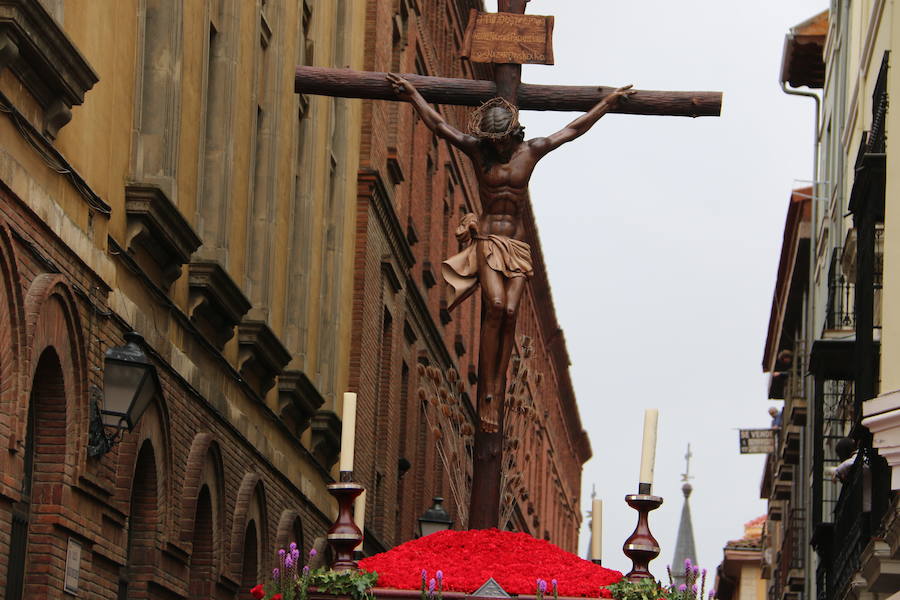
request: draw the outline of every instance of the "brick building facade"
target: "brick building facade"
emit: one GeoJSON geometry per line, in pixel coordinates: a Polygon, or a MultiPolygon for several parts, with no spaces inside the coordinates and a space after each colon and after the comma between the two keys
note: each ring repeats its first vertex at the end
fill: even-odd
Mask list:
{"type": "MultiPolygon", "coordinates": [[[[373,532],[366,550],[377,550],[411,538],[416,524],[403,516],[424,511],[433,495],[450,497],[448,476],[430,443],[421,439],[426,422],[422,403],[416,393],[420,385],[417,364],[456,370],[467,384],[470,414],[477,376],[480,299],[477,293],[451,313],[440,272],[441,261],[460,250],[454,233],[463,214],[480,211],[477,182],[470,163],[462,153],[434,135],[406,103],[369,101],[364,103],[356,232],[354,302],[349,385],[360,392],[358,436],[361,449],[356,476],[367,486],[367,528],[373,532]],[[399,468],[403,458],[412,465],[407,475],[399,468]]],[[[535,263],[535,276],[524,295],[518,315],[518,341],[532,339],[531,371],[543,375],[528,382],[527,391],[541,417],[520,443],[517,460],[524,479],[509,526],[552,541],[575,552],[581,519],[579,509],[581,468],[592,452],[579,418],[569,377],[566,345],[555,316],[531,208],[526,209],[525,224],[535,263]]],[[[489,67],[460,60],[460,45],[470,9],[483,7],[473,0],[367,2],[365,70],[488,80],[492,75],[489,67]]],[[[469,108],[440,105],[441,114],[456,127],[465,131],[469,108]]],[[[458,514],[452,501],[448,502],[451,515],[458,514]]]]}
{"type": "MultiPolygon", "coordinates": [[[[0,25],[0,448],[0,600],[63,597],[68,551],[80,548],[80,559],[67,561],[82,596],[94,598],[236,598],[266,575],[276,548],[294,539],[307,551],[331,523],[336,507],[324,487],[336,477],[342,390],[359,391],[357,477],[368,487],[367,553],[410,539],[432,495],[446,494],[448,484],[416,399],[419,363],[459,370],[473,398],[480,307],[476,298],[449,315],[439,278],[439,262],[457,249],[453,231],[462,210],[479,210],[475,181],[468,163],[428,132],[405,105],[294,95],[293,64],[488,77],[456,58],[468,9],[481,3],[459,0],[331,1],[4,0],[0,25]],[[143,335],[163,390],[133,430],[108,453],[91,457],[87,450],[93,412],[102,406],[103,355],[133,329],[143,335]],[[400,458],[412,465],[403,476],[400,458]]],[[[575,550],[581,465],[591,455],[569,380],[566,344],[556,321],[531,213],[525,215],[537,273],[520,308],[519,333],[533,339],[531,397],[542,412],[517,449],[524,478],[509,525],[575,550]]],[[[442,107],[457,126],[465,120],[465,110],[442,107]]]]}

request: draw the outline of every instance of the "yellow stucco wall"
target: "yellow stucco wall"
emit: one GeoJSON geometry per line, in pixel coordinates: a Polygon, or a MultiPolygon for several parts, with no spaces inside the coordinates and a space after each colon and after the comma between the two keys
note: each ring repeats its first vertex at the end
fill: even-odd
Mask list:
{"type": "MultiPolygon", "coordinates": [[[[221,351],[232,369],[209,356],[197,354],[191,332],[171,312],[190,313],[187,264],[167,294],[173,308],[155,297],[144,282],[109,252],[107,236],[126,247],[125,187],[134,177],[135,115],[137,111],[142,22],[147,0],[65,0],[61,27],[99,76],[99,81],[86,95],[84,105],[74,107],[72,121],[61,129],[54,145],[112,210],[110,216],[94,215],[67,179],[46,166],[15,130],[9,119],[0,119],[0,177],[113,289],[108,305],[118,316],[141,333],[169,364],[201,392],[218,380],[225,416],[323,509],[332,510],[318,471],[308,464],[285,433],[268,421],[253,398],[247,396],[235,376],[238,358],[237,335],[221,351]]],[[[269,304],[253,308],[285,345],[288,309],[303,296],[305,312],[300,318],[305,337],[291,347],[290,369],[304,370],[326,399],[324,408],[338,410],[337,401],[348,379],[353,249],[361,109],[361,101],[310,97],[302,164],[298,164],[299,97],[293,91],[294,68],[302,43],[314,42],[313,65],[363,68],[365,3],[313,2],[308,38],[304,39],[301,24],[304,1],[268,3],[265,10],[281,12],[271,22],[273,47],[278,50],[274,107],[279,119],[274,141],[274,225],[270,232],[274,253],[267,279],[269,304]],[[311,236],[288,256],[297,202],[305,202],[311,236]],[[329,218],[335,221],[335,262],[326,266],[318,259],[329,218]],[[286,262],[306,260],[311,266],[303,289],[284,275],[286,262]],[[330,214],[324,201],[329,192],[329,169],[332,159],[338,170],[330,214]],[[327,327],[320,327],[321,303],[328,301],[336,315],[327,327]],[[328,357],[316,355],[324,335],[336,340],[328,357]],[[332,280],[333,296],[324,299],[316,292],[324,280],[332,280]],[[325,376],[317,377],[317,364],[324,361],[334,366],[325,376]],[[295,173],[302,183],[295,199],[295,173]]],[[[255,101],[260,35],[260,1],[238,0],[232,4],[237,25],[231,133],[233,152],[229,166],[228,274],[242,289],[247,278],[248,224],[253,184],[255,101]]],[[[211,7],[222,0],[198,0],[182,3],[177,106],[173,203],[198,233],[197,207],[202,165],[204,88],[211,7]]],[[[27,111],[34,101],[7,69],[0,73],[0,90],[27,111]]],[[[269,391],[265,402],[275,411],[277,407],[277,385],[269,391]]]]}

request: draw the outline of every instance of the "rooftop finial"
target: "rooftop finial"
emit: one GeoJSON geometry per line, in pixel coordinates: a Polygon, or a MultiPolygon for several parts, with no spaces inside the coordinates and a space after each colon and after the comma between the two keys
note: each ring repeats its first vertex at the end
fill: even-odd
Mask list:
{"type": "Polygon", "coordinates": [[[685,471],[682,475],[682,481],[686,483],[691,479],[695,478],[690,475],[690,462],[693,455],[691,451],[690,442],[687,446],[687,451],[684,457],[686,461],[686,467],[685,471]]]}

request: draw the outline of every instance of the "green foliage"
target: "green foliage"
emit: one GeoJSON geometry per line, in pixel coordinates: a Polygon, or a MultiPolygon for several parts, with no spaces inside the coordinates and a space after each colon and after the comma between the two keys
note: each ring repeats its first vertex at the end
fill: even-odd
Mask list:
{"type": "MultiPolygon", "coordinates": [[[[356,600],[371,600],[375,597],[371,592],[378,578],[378,574],[374,572],[356,571],[334,571],[330,569],[321,568],[310,572],[308,586],[317,588],[318,592],[342,596],[349,596],[356,600]]],[[[298,600],[306,600],[306,590],[303,590],[302,596],[298,594],[298,600]]]]}
{"type": "Polygon", "coordinates": [[[651,578],[641,579],[633,583],[624,578],[619,582],[607,587],[611,592],[615,600],[675,600],[671,596],[670,591],[651,578]]]}
{"type": "Polygon", "coordinates": [[[311,571],[303,571],[295,578],[288,578],[270,581],[265,587],[265,600],[267,600],[280,593],[283,600],[308,600],[310,588],[314,588],[319,593],[350,597],[354,600],[374,600],[374,595],[370,592],[378,578],[377,572],[353,571],[336,571],[326,568],[321,568],[311,571]]]}

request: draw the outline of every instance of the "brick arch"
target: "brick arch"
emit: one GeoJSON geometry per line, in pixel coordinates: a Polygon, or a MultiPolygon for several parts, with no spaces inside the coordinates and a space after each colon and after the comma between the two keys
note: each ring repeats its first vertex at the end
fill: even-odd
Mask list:
{"type": "Polygon", "coordinates": [[[276,549],[281,548],[285,548],[292,542],[296,542],[302,553],[305,548],[302,521],[297,511],[293,509],[285,509],[282,513],[277,527],[275,545],[276,549]]]}
{"type": "MultiPolygon", "coordinates": [[[[24,332],[25,321],[21,286],[16,255],[10,233],[5,224],[0,223],[0,414],[14,415],[16,405],[20,402],[19,395],[22,387],[20,362],[25,339],[24,332]]],[[[0,430],[0,434],[13,432],[0,430]]]]}
{"type": "Polygon", "coordinates": [[[128,515],[127,554],[127,576],[120,581],[119,597],[142,599],[151,597],[148,582],[159,568],[160,558],[158,549],[161,541],[162,520],[160,510],[164,502],[160,502],[158,478],[159,474],[157,455],[152,439],[145,439],[141,444],[134,466],[133,484],[130,488],[130,495],[128,515]]]}
{"type": "Polygon", "coordinates": [[[208,485],[203,484],[198,492],[195,502],[195,517],[192,524],[191,549],[189,587],[189,597],[193,600],[207,600],[213,597],[214,593],[216,577],[216,530],[216,516],[214,512],[212,495],[208,485]]]}
{"type": "MultiPolygon", "coordinates": [[[[87,363],[85,341],[74,296],[62,275],[44,273],[34,278],[24,298],[25,328],[25,346],[24,359],[27,384],[19,397],[28,398],[33,388],[39,360],[48,348],[53,348],[58,358],[64,382],[66,407],[66,467],[70,478],[74,473],[75,463],[86,454],[83,450],[87,443],[87,363]]],[[[21,403],[17,413],[21,436],[27,421],[27,403],[21,403]]]]}
{"type": "MultiPolygon", "coordinates": [[[[23,547],[17,547],[15,537],[10,551],[14,556],[24,551],[25,559],[19,568],[24,580],[24,597],[45,597],[53,587],[53,582],[46,577],[47,570],[63,569],[65,564],[65,537],[52,523],[59,515],[65,494],[66,469],[59,466],[66,464],[67,444],[67,408],[66,387],[59,355],[53,346],[47,348],[37,357],[34,378],[29,396],[24,463],[23,498],[28,505],[27,534],[23,547]]],[[[18,577],[14,572],[12,578],[18,577]]]]}
{"type": "Polygon", "coordinates": [[[219,446],[212,433],[202,432],[195,435],[189,451],[181,497],[180,539],[184,542],[192,540],[199,493],[204,485],[210,487],[212,507],[215,515],[220,517],[223,513],[222,509],[224,470],[219,446]]]}
{"type": "Polygon", "coordinates": [[[258,533],[259,548],[264,549],[269,547],[266,543],[267,522],[264,486],[258,474],[253,471],[245,474],[239,488],[236,500],[231,534],[230,553],[230,560],[231,572],[236,580],[240,580],[244,559],[244,550],[247,526],[250,520],[255,520],[258,533]]]}

